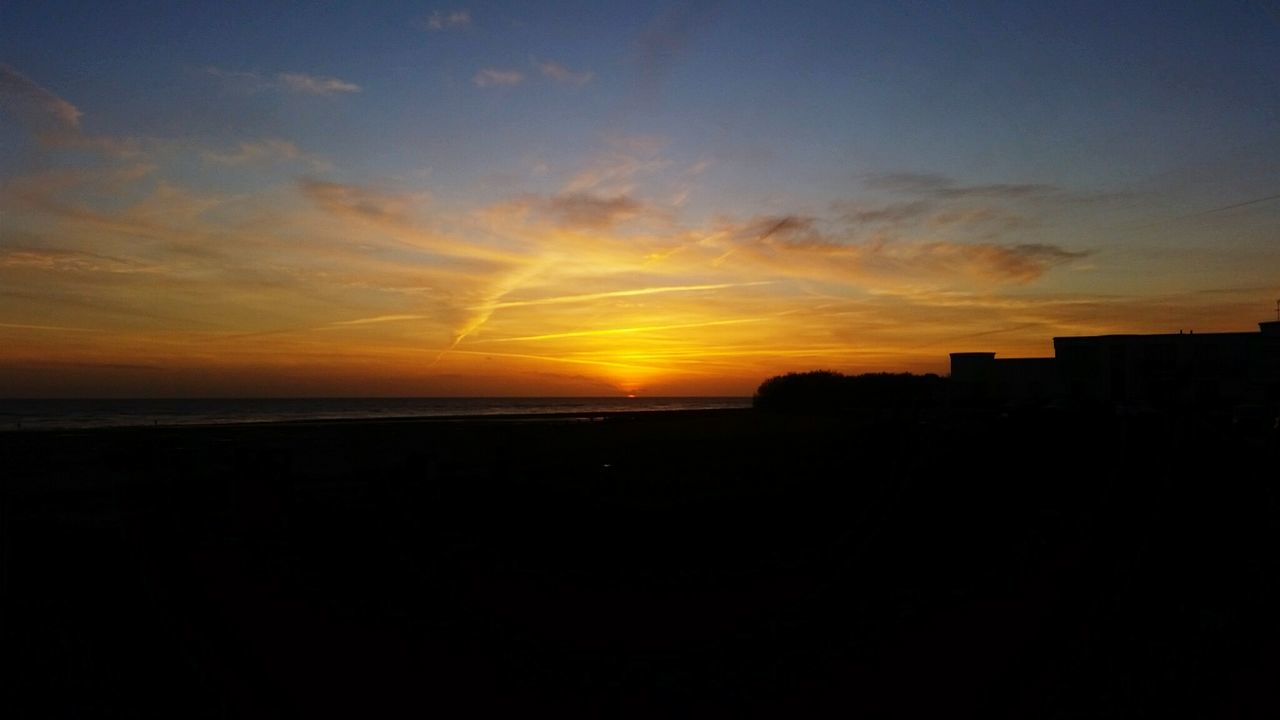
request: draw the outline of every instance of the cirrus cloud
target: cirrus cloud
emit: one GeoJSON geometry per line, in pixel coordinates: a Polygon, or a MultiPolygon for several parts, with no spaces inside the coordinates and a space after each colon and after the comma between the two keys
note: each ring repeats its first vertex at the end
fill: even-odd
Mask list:
{"type": "Polygon", "coordinates": [[[202,157],[208,162],[226,166],[247,166],[273,162],[306,163],[314,170],[322,172],[331,169],[331,164],[322,158],[302,151],[292,142],[279,139],[270,138],[262,140],[240,142],[234,151],[220,152],[210,150],[202,153],[202,157]]]}
{"type": "Polygon", "coordinates": [[[338,93],[358,92],[362,89],[356,84],[333,77],[316,76],[299,73],[280,73],[276,78],[283,87],[293,92],[312,95],[330,95],[338,93]]]}
{"type": "Polygon", "coordinates": [[[948,240],[906,241],[883,236],[860,242],[844,241],[822,232],[816,219],[801,216],[763,217],[717,234],[711,245],[724,251],[712,262],[717,267],[729,265],[799,277],[855,283],[870,288],[892,289],[896,287],[945,286],[975,282],[984,283],[1025,284],[1038,279],[1053,267],[1086,257],[1089,252],[1068,250],[1048,243],[957,242],[948,240]]]}
{"type": "Polygon", "coordinates": [[[9,65],[0,64],[0,108],[27,128],[46,149],[88,150],[107,157],[124,158],[139,155],[139,144],[133,139],[86,135],[81,128],[81,111],[74,105],[24,75],[9,65]]]}
{"type": "Polygon", "coordinates": [[[587,84],[596,76],[591,71],[574,71],[559,63],[551,60],[538,60],[534,58],[533,62],[543,76],[560,83],[581,86],[587,84]]]}
{"type": "Polygon", "coordinates": [[[54,129],[71,132],[79,132],[81,111],[70,103],[26,77],[7,64],[0,64],[0,107],[33,126],[39,131],[54,129]]]}
{"type": "Polygon", "coordinates": [[[523,82],[525,77],[523,73],[513,70],[503,70],[487,68],[477,72],[473,78],[473,83],[479,87],[508,87],[518,85],[523,82]]]}
{"type": "Polygon", "coordinates": [[[471,18],[469,12],[464,10],[455,10],[446,14],[439,11],[433,11],[426,21],[426,26],[429,31],[436,32],[452,29],[457,29],[469,27],[471,23],[471,18]]]}
{"type": "Polygon", "coordinates": [[[333,77],[294,72],[282,72],[272,76],[264,76],[256,72],[227,70],[214,66],[209,66],[204,69],[207,74],[221,79],[229,89],[247,93],[274,91],[316,96],[328,96],[340,94],[361,92],[361,87],[355,83],[333,77]]]}

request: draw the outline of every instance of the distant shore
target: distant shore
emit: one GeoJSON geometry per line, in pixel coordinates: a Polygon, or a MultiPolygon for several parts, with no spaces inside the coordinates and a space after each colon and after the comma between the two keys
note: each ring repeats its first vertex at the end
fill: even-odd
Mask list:
{"type": "Polygon", "coordinates": [[[503,413],[479,415],[399,416],[371,418],[336,418],[236,421],[201,423],[184,423],[73,428],[52,427],[48,428],[0,427],[0,432],[49,433],[114,432],[167,430],[205,430],[219,428],[314,426],[336,425],[351,426],[364,424],[381,425],[450,423],[521,422],[559,422],[616,420],[640,417],[659,418],[677,416],[710,418],[753,411],[750,407],[731,408],[664,410],[503,413]]]}
{"type": "Polygon", "coordinates": [[[750,407],[752,399],[745,397],[552,398],[349,398],[98,400],[0,400],[0,431],[69,430],[101,428],[248,425],[293,423],[368,422],[405,422],[419,420],[459,421],[474,418],[488,418],[503,421],[611,416],[639,413],[741,409],[750,407]]]}

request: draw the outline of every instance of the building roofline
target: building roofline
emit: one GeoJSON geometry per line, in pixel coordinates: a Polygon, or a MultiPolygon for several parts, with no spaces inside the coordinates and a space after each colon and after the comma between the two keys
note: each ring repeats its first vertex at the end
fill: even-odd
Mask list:
{"type": "Polygon", "coordinates": [[[1207,337],[1211,338],[1234,337],[1263,337],[1265,333],[1244,331],[1233,331],[1229,332],[1208,332],[1198,333],[1194,332],[1178,333],[1165,333],[1143,334],[1135,333],[1113,334],[1086,336],[1057,336],[1053,338],[1054,342],[1061,340],[1085,340],[1108,339],[1151,338],[1198,338],[1207,337]]]}

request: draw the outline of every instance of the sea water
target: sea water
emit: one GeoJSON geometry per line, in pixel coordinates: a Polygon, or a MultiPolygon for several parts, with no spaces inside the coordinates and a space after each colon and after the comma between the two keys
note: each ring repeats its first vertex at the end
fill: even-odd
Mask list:
{"type": "Polygon", "coordinates": [[[557,397],[553,398],[310,398],[288,399],[0,399],[0,431],[167,425],[181,425],[434,417],[468,417],[511,414],[538,415],[558,413],[583,414],[611,412],[749,408],[750,397],[587,397],[579,398],[557,397]]]}

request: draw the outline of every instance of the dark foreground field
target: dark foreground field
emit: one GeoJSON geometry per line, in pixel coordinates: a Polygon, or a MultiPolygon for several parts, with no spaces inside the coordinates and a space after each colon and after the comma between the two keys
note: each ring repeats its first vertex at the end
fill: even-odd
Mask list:
{"type": "Polygon", "coordinates": [[[610,417],[604,420],[413,422],[0,434],[3,487],[0,570],[0,707],[7,717],[341,717],[517,715],[552,709],[562,716],[825,715],[952,717],[1274,717],[1280,702],[1280,548],[1275,438],[1187,420],[975,415],[936,416],[929,421],[799,418],[730,411],[610,417]]]}

